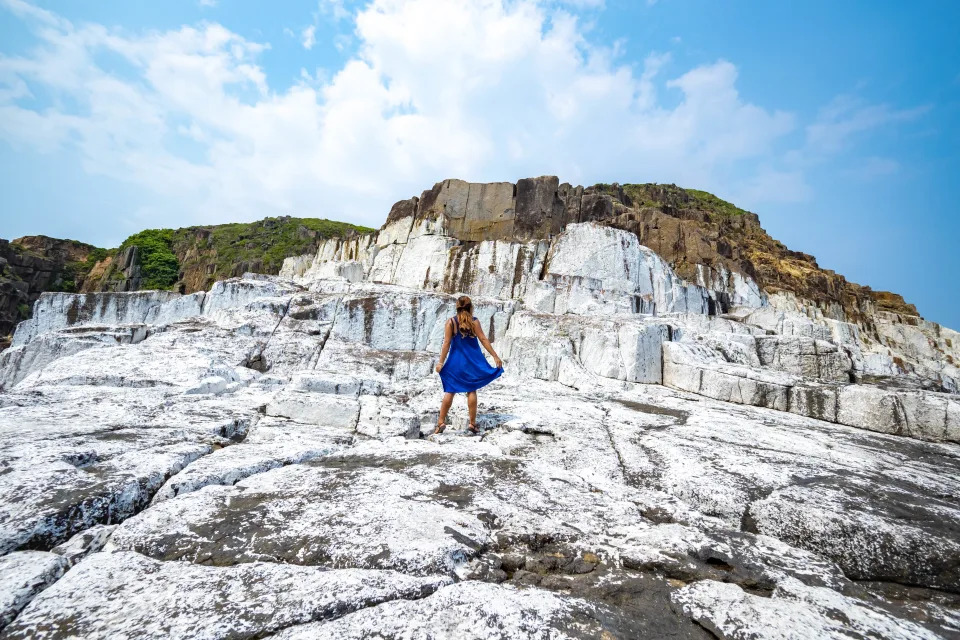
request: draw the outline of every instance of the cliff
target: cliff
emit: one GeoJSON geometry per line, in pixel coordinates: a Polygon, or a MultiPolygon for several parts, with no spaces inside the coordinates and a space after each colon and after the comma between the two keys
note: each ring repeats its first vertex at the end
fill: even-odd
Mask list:
{"type": "Polygon", "coordinates": [[[418,197],[396,203],[387,218],[387,226],[406,217],[414,226],[446,217],[445,232],[461,241],[506,240],[524,241],[546,239],[561,232],[567,224],[592,221],[633,232],[641,242],[669,262],[680,276],[695,282],[705,276],[697,270],[707,266],[712,272],[734,272],[753,279],[767,294],[786,293],[813,302],[833,318],[865,319],[876,310],[918,316],[915,306],[905,303],[901,296],[847,282],[843,276],[820,268],[813,256],[790,250],[764,231],[756,214],[743,210],[708,193],[667,184],[601,184],[586,188],[562,183],[552,175],[510,183],[472,184],[457,180],[444,180],[418,197]]]}
{"type": "Polygon", "coordinates": [[[105,254],[104,250],[77,241],[56,239],[43,236],[28,236],[9,241],[0,239],[0,340],[11,333],[19,322],[30,317],[30,309],[42,292],[49,291],[59,291],[72,292],[80,290],[88,273],[94,262],[105,254]]]}
{"type": "Polygon", "coordinates": [[[34,301],[44,292],[136,291],[142,289],[173,289],[185,294],[207,289],[218,279],[236,276],[248,271],[276,274],[285,258],[312,251],[325,239],[371,231],[367,228],[323,219],[282,217],[265,219],[257,222],[183,228],[146,230],[129,237],[117,249],[103,249],[79,242],[39,236],[29,236],[10,241],[0,239],[0,351],[9,344],[9,336],[18,323],[30,317],[34,301]]]}
{"type": "Polygon", "coordinates": [[[276,274],[285,258],[314,250],[322,240],[371,231],[363,227],[323,219],[280,217],[268,218],[256,222],[182,228],[175,230],[163,229],[145,230],[125,240],[114,255],[95,265],[82,290],[86,292],[97,291],[135,291],[144,288],[177,290],[184,294],[207,289],[217,280],[240,275],[245,272],[276,274]]]}

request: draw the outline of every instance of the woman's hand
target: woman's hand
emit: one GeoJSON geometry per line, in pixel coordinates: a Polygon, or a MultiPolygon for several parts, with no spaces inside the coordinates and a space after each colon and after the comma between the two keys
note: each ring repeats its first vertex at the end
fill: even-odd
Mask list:
{"type": "Polygon", "coordinates": [[[494,359],[496,367],[502,369],[503,365],[502,361],[498,356],[494,356],[494,359]]]}
{"type": "Polygon", "coordinates": [[[435,367],[435,371],[438,373],[440,373],[443,365],[441,364],[443,363],[438,363],[435,367]]]}

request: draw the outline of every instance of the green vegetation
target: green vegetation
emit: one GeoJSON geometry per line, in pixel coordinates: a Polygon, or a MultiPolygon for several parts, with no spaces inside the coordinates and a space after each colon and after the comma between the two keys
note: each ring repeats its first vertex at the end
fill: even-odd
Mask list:
{"type": "MultiPolygon", "coordinates": [[[[314,252],[319,241],[331,237],[370,232],[369,228],[324,219],[279,217],[252,222],[175,229],[148,229],[126,239],[117,251],[133,246],[138,247],[142,280],[141,287],[147,289],[169,289],[179,284],[183,291],[205,290],[216,280],[239,275],[246,270],[277,274],[286,257],[314,252]]],[[[109,289],[114,281],[124,278],[117,264],[102,278],[109,289]]],[[[96,262],[112,253],[102,250],[88,260],[84,273],[88,273],[96,262]]]]}
{"type": "Polygon", "coordinates": [[[142,279],[142,288],[147,289],[169,289],[175,284],[179,276],[179,262],[172,249],[174,235],[174,231],[170,229],[148,229],[128,237],[120,246],[120,250],[133,246],[138,247],[142,279]]]}
{"type": "Polygon", "coordinates": [[[31,314],[31,309],[30,305],[24,303],[20,303],[17,307],[19,315],[22,319],[28,319],[31,314]]]}
{"type": "Polygon", "coordinates": [[[676,209],[693,209],[707,212],[712,216],[717,216],[722,218],[745,215],[746,211],[706,191],[682,188],[671,184],[662,184],[649,183],[645,184],[628,184],[622,185],[623,192],[629,198],[632,205],[639,207],[672,207],[676,209]]]}
{"type": "Polygon", "coordinates": [[[706,209],[724,216],[738,216],[747,213],[746,211],[705,191],[690,189],[685,189],[686,192],[692,196],[706,209]]]}
{"type": "Polygon", "coordinates": [[[644,183],[646,184],[628,184],[622,185],[624,195],[629,199],[631,204],[638,207],[654,207],[661,208],[666,206],[680,209],[690,207],[691,195],[685,190],[672,184],[644,183]]]}
{"type": "Polygon", "coordinates": [[[245,263],[259,265],[259,269],[266,273],[278,273],[285,258],[314,251],[319,241],[330,237],[369,232],[373,229],[324,219],[279,217],[269,218],[251,223],[237,223],[205,227],[194,227],[179,229],[174,233],[173,247],[177,255],[184,256],[188,253],[197,257],[183,264],[186,271],[195,262],[202,261],[209,264],[212,259],[215,275],[220,278],[230,276],[237,267],[245,263]]]}

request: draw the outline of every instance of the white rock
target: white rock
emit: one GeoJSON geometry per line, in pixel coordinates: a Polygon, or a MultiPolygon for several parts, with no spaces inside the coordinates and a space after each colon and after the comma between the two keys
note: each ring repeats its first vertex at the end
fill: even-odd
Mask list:
{"type": "Polygon", "coordinates": [[[25,345],[40,334],[72,326],[97,325],[113,325],[145,323],[149,315],[157,313],[160,306],[180,298],[179,294],[163,291],[139,291],[141,292],[74,294],[44,292],[35,304],[32,317],[18,326],[13,338],[12,347],[25,345]]]}
{"type": "Polygon", "coordinates": [[[300,422],[350,430],[356,427],[360,409],[359,403],[353,398],[325,393],[316,393],[283,390],[267,406],[266,411],[267,415],[284,417],[300,422]]]}
{"type": "Polygon", "coordinates": [[[31,603],[5,632],[7,638],[53,638],[57,637],[137,639],[157,638],[210,639],[263,636],[293,625],[343,614],[394,599],[423,597],[449,581],[439,577],[415,578],[392,572],[352,570],[324,571],[313,568],[260,562],[234,567],[204,567],[186,563],[154,561],[134,553],[101,553],[91,556],[31,603]]]}
{"type": "Polygon", "coordinates": [[[338,427],[323,427],[298,423],[282,419],[265,418],[252,428],[242,443],[231,445],[217,450],[191,463],[165,483],[154,496],[153,503],[158,503],[176,496],[188,493],[209,485],[232,485],[245,478],[282,466],[303,462],[335,452],[350,444],[353,438],[338,427]]]}
{"type": "Polygon", "coordinates": [[[51,551],[65,559],[71,567],[89,554],[98,552],[104,548],[117,525],[96,525],[75,535],[66,542],[54,547],[51,551]]]}
{"type": "Polygon", "coordinates": [[[418,438],[420,434],[420,418],[415,412],[388,398],[367,395],[359,397],[361,407],[356,429],[357,433],[371,437],[382,439],[399,436],[407,438],[418,438]]]}
{"type": "Polygon", "coordinates": [[[675,596],[675,600],[684,612],[719,637],[759,637],[775,639],[835,638],[864,637],[936,639],[940,637],[918,625],[899,620],[862,602],[848,598],[831,590],[806,586],[794,580],[785,580],[769,598],[744,592],[739,586],[712,581],[702,581],[685,587],[675,596]]]}
{"type": "Polygon", "coordinates": [[[69,566],[66,560],[55,554],[37,551],[22,551],[0,557],[0,630],[8,625],[37,594],[60,578],[69,566]]]}
{"type": "Polygon", "coordinates": [[[580,600],[538,589],[522,589],[476,582],[463,582],[440,590],[426,599],[414,601],[397,601],[345,616],[337,621],[316,623],[290,628],[277,635],[278,640],[345,639],[379,637],[415,638],[427,637],[439,640],[457,640],[462,638],[493,639],[525,638],[561,640],[588,637],[614,637],[604,626],[610,622],[608,611],[580,600]]]}

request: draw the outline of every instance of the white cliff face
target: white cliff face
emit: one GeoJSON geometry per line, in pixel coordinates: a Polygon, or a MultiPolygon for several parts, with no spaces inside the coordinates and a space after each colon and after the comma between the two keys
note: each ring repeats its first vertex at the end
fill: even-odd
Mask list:
{"type": "Polygon", "coordinates": [[[936,358],[957,348],[956,334],[932,324],[880,323],[881,342],[863,337],[858,327],[781,296],[769,299],[741,275],[705,267],[688,283],[630,233],[590,223],[572,224],[546,241],[459,240],[479,233],[459,211],[500,211],[487,224],[516,225],[505,185],[478,190],[464,182],[442,189],[427,217],[397,217],[376,234],[324,243],[315,257],[288,259],[280,278],[247,274],[188,297],[156,292],[42,296],[35,319],[20,326],[13,347],[0,354],[0,580],[0,638],[261,638],[434,637],[438,638],[833,637],[936,638],[960,635],[960,402],[947,383],[956,376],[936,358]],[[432,436],[442,389],[433,368],[458,293],[473,295],[476,315],[507,365],[505,375],[480,393],[479,437],[468,437],[465,405],[455,404],[446,434],[432,436]]]}
{"type": "Polygon", "coordinates": [[[305,284],[322,277],[342,277],[352,283],[360,280],[359,269],[362,265],[364,280],[426,290],[523,300],[535,311],[589,315],[643,312],[647,314],[685,312],[706,314],[719,306],[718,300],[730,290],[736,303],[760,306],[766,303],[755,284],[726,273],[718,291],[681,280],[661,258],[639,243],[635,234],[594,223],[571,224],[553,241],[512,242],[495,239],[467,245],[442,231],[431,233],[421,229],[405,234],[398,231],[399,222],[351,243],[365,246],[355,252],[341,239],[323,243],[311,264],[303,257],[287,259],[280,274],[305,284]]]}

